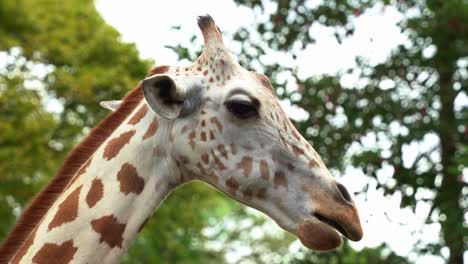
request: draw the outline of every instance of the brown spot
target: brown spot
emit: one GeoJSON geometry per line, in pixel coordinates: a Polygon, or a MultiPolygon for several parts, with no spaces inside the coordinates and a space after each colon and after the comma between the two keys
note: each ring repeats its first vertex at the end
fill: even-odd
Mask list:
{"type": "Polygon", "coordinates": [[[86,197],[86,201],[88,205],[90,208],[94,207],[97,203],[98,202],[102,199],[103,195],[103,184],[101,180],[96,178],[92,181],[92,184],[90,188],[86,197]]]}
{"type": "Polygon", "coordinates": [[[203,131],[200,133],[200,137],[201,141],[206,141],[206,133],[207,132],[203,131]]]}
{"type": "Polygon", "coordinates": [[[266,188],[260,188],[257,193],[256,197],[260,199],[264,199],[266,198],[267,190],[266,188]]]}
{"type": "Polygon", "coordinates": [[[220,133],[222,132],[223,128],[222,124],[220,122],[216,116],[212,117],[211,116],[210,122],[216,125],[217,128],[220,133]]]}
{"type": "Polygon", "coordinates": [[[158,126],[158,122],[156,118],[155,117],[149,126],[142,139],[144,140],[152,136],[157,132],[158,126]]]}
{"type": "Polygon", "coordinates": [[[214,132],[211,130],[210,131],[210,140],[214,140],[215,138],[214,132]]]}
{"type": "Polygon", "coordinates": [[[311,168],[316,168],[320,167],[319,163],[314,159],[313,158],[309,160],[308,166],[311,168]]]}
{"type": "Polygon", "coordinates": [[[153,155],[155,156],[159,156],[158,157],[161,155],[161,151],[159,147],[160,146],[155,146],[157,147],[154,147],[153,151],[153,155]]]}
{"type": "Polygon", "coordinates": [[[288,170],[290,171],[294,171],[295,167],[294,165],[288,162],[287,165],[288,170]]]}
{"type": "Polygon", "coordinates": [[[32,259],[32,262],[38,264],[44,264],[48,263],[63,264],[70,263],[74,256],[78,248],[73,245],[73,240],[69,240],[59,245],[51,243],[45,243],[41,248],[34,256],[32,259]]]}
{"type": "Polygon", "coordinates": [[[228,186],[228,191],[233,194],[235,194],[235,193],[239,186],[239,183],[232,177],[230,177],[230,178],[226,180],[226,183],[225,181],[227,188],[228,186]]]}
{"type": "Polygon", "coordinates": [[[242,169],[243,171],[244,176],[248,177],[250,174],[252,170],[252,157],[248,156],[244,156],[241,161],[237,165],[237,167],[242,169]]]}
{"type": "Polygon", "coordinates": [[[189,143],[192,149],[194,149],[195,145],[194,138],[195,140],[196,134],[194,130],[193,130],[189,133],[188,137],[189,141],[189,143]]]}
{"type": "Polygon", "coordinates": [[[247,189],[243,190],[243,195],[245,200],[250,201],[253,195],[253,193],[251,189],[249,188],[245,188],[247,189]]]}
{"type": "Polygon", "coordinates": [[[130,130],[130,131],[123,133],[117,137],[110,140],[107,144],[104,150],[103,156],[106,160],[110,160],[116,156],[127,143],[128,143],[135,133],[135,130],[130,130]]]}
{"type": "Polygon", "coordinates": [[[199,65],[197,68],[197,71],[202,71],[202,69],[199,65]]]}
{"type": "Polygon", "coordinates": [[[201,112],[202,115],[206,114],[206,113],[203,109],[201,112]]]}
{"type": "Polygon", "coordinates": [[[219,81],[220,79],[220,78],[217,74],[216,76],[216,80],[219,81]]]}
{"type": "Polygon", "coordinates": [[[224,144],[220,144],[222,145],[218,145],[217,149],[221,155],[222,156],[226,159],[228,159],[228,153],[226,149],[224,144]]]}
{"type": "Polygon", "coordinates": [[[25,255],[26,255],[29,249],[32,245],[34,241],[37,229],[33,229],[35,230],[31,233],[15,255],[13,259],[11,260],[11,264],[18,264],[23,257],[25,255]]]}
{"type": "Polygon", "coordinates": [[[102,217],[98,219],[92,220],[91,223],[92,229],[100,235],[99,243],[106,242],[111,248],[118,247],[122,248],[123,235],[126,225],[119,223],[117,219],[112,215],[108,215],[102,217]]]}
{"type": "Polygon", "coordinates": [[[209,155],[206,153],[205,153],[201,155],[201,158],[204,163],[207,164],[209,163],[209,155]]]}
{"type": "Polygon", "coordinates": [[[282,186],[287,189],[288,187],[287,179],[286,178],[284,172],[280,171],[276,171],[274,175],[274,188],[276,189],[280,186],[282,186]]]}
{"type": "Polygon", "coordinates": [[[181,130],[181,134],[183,134],[187,131],[188,127],[187,125],[184,125],[181,130]]]}
{"type": "Polygon", "coordinates": [[[201,126],[204,127],[206,126],[206,121],[204,120],[201,121],[201,126]]]}
{"type": "Polygon", "coordinates": [[[237,154],[237,146],[233,143],[231,143],[230,146],[232,154],[235,155],[237,154]]]}
{"type": "Polygon", "coordinates": [[[295,155],[297,156],[304,155],[305,153],[304,149],[301,148],[295,145],[291,145],[292,148],[295,155]]]}
{"type": "Polygon", "coordinates": [[[270,179],[269,178],[269,169],[268,164],[266,160],[261,160],[260,163],[260,169],[261,177],[266,180],[270,179]]]}
{"type": "Polygon", "coordinates": [[[213,77],[210,77],[209,82],[213,82],[214,81],[213,77]]]}
{"type": "Polygon", "coordinates": [[[208,70],[206,70],[203,72],[203,76],[204,74],[205,76],[208,74],[208,70]]]}
{"type": "Polygon", "coordinates": [[[211,153],[215,162],[218,167],[219,170],[224,170],[225,168],[224,164],[223,164],[215,154],[213,150],[211,150],[211,153]]]}
{"type": "Polygon", "coordinates": [[[49,232],[53,228],[61,225],[68,222],[75,220],[78,214],[78,207],[79,197],[80,191],[82,186],[79,186],[71,193],[66,198],[58,207],[58,209],[54,217],[48,226],[49,232]]]}
{"type": "Polygon", "coordinates": [[[146,114],[148,110],[147,106],[145,103],[133,116],[128,122],[128,124],[133,125],[134,125],[140,122],[146,114]]]}
{"type": "Polygon", "coordinates": [[[136,194],[140,194],[144,187],[144,183],[145,185],[144,179],[139,176],[135,167],[132,165],[128,163],[124,163],[121,168],[117,175],[117,178],[120,183],[120,191],[126,195],[132,192],[136,194]]]}

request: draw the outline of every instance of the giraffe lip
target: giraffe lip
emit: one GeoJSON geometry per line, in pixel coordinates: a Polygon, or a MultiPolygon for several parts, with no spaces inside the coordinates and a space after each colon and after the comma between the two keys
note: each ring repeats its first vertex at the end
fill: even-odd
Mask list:
{"type": "Polygon", "coordinates": [[[333,228],[343,235],[344,236],[348,238],[350,238],[349,234],[343,226],[342,224],[338,223],[338,222],[326,217],[319,213],[313,213],[313,216],[319,220],[320,222],[324,223],[333,228]]]}

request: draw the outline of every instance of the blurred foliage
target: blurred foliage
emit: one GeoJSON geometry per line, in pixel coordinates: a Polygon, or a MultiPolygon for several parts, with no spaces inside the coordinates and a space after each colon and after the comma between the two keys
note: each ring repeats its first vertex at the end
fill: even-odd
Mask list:
{"type": "Polygon", "coordinates": [[[381,245],[375,248],[365,248],[359,251],[354,250],[353,248],[349,246],[349,243],[345,242],[342,248],[341,248],[336,252],[318,253],[311,253],[310,251],[304,252],[305,251],[300,252],[298,256],[289,263],[294,264],[362,264],[375,263],[398,264],[411,263],[404,258],[390,251],[387,246],[381,245]]]}

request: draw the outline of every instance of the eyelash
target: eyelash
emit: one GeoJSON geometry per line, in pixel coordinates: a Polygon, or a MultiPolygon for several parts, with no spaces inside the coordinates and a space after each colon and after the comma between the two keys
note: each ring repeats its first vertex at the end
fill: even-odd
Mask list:
{"type": "Polygon", "coordinates": [[[237,117],[242,119],[246,119],[254,116],[258,116],[258,112],[257,108],[255,104],[251,102],[243,100],[234,100],[225,102],[226,107],[231,113],[237,117]]]}

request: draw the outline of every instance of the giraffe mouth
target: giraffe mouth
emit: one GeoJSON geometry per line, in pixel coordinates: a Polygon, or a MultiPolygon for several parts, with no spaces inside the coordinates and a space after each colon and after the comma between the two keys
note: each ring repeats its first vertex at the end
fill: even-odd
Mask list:
{"type": "Polygon", "coordinates": [[[359,241],[362,237],[362,230],[359,222],[352,221],[352,219],[343,215],[329,216],[319,212],[311,213],[312,218],[305,219],[298,224],[297,235],[302,244],[310,249],[320,251],[327,251],[335,249],[342,244],[342,236],[343,236],[353,241],[359,241]]]}
{"type": "Polygon", "coordinates": [[[318,213],[314,213],[313,216],[323,223],[328,224],[326,225],[330,226],[347,238],[351,238],[350,237],[343,225],[337,222],[318,213]]]}

